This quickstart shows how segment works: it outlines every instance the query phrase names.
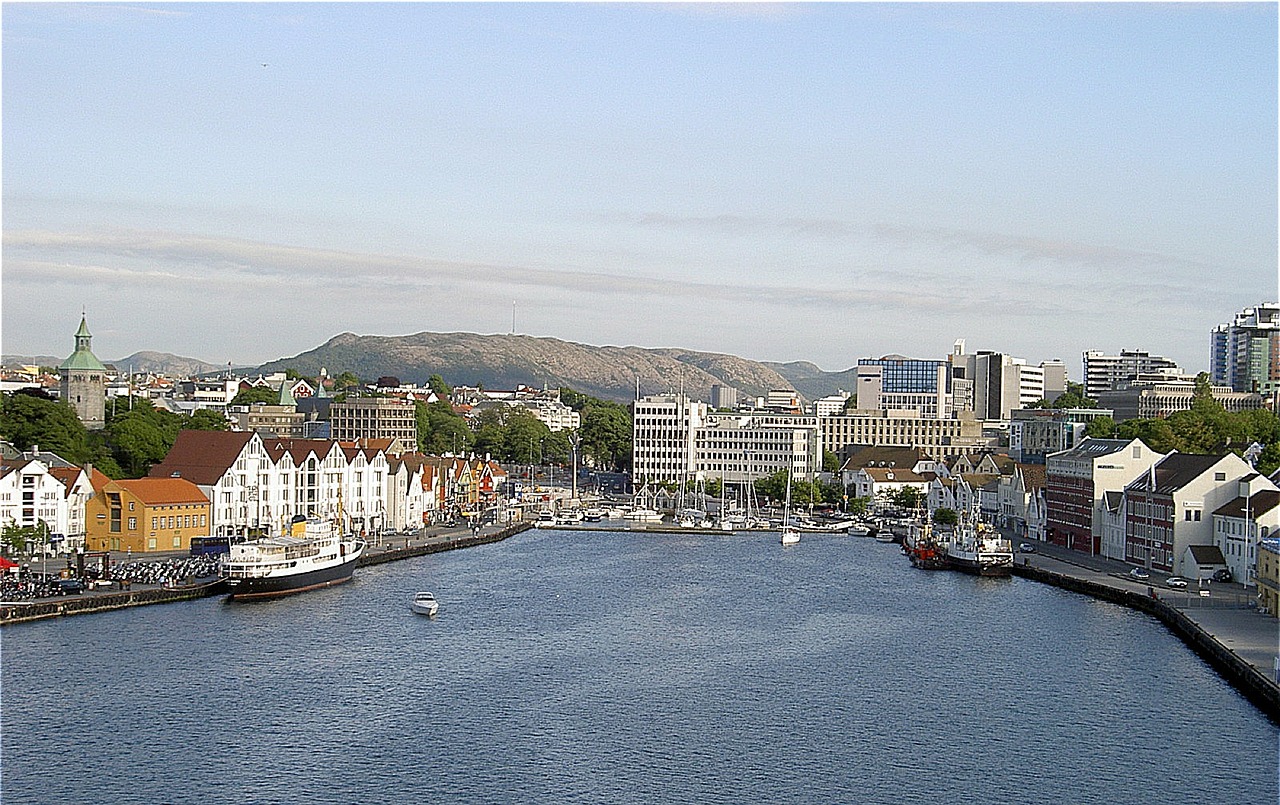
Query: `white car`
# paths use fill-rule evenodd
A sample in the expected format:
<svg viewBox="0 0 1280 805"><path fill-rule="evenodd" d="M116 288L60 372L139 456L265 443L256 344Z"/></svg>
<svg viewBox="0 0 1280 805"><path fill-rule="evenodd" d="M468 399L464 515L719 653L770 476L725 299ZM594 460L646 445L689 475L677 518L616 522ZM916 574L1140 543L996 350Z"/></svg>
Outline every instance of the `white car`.
<svg viewBox="0 0 1280 805"><path fill-rule="evenodd" d="M1150 578L1150 574L1144 568L1134 567L1129 573L1130 577L1136 580L1146 580Z"/></svg>
<svg viewBox="0 0 1280 805"><path fill-rule="evenodd" d="M1171 588L1178 589L1183 589L1187 588L1189 583L1187 579L1177 576L1173 576L1166 579L1166 585Z"/></svg>

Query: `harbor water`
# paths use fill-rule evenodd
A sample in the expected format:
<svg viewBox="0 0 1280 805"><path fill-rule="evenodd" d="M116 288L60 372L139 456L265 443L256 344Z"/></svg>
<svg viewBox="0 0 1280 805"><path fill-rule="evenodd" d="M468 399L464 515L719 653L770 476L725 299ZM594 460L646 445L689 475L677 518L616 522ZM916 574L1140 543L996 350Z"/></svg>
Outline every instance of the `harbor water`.
<svg viewBox="0 0 1280 805"><path fill-rule="evenodd" d="M656 535L538 530L499 543L360 569L348 585L270 601L232 604L219 597L6 627L0 646L0 800L7 805L157 803L1028 803L1277 802L1278 729L1151 617L1021 579L990 579L913 569L894 546L848 536L805 535L800 545L782 548L775 535ZM430 620L409 611L415 591L433 591L441 610Z"/></svg>

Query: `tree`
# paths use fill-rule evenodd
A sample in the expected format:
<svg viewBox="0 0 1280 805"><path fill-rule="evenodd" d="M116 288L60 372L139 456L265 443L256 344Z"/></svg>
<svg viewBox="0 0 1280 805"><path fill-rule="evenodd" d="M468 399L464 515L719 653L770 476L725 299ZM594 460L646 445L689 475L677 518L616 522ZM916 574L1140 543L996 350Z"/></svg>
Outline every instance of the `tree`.
<svg viewBox="0 0 1280 805"><path fill-rule="evenodd" d="M924 495L920 490L914 487L906 486L901 486L889 495L890 501L900 509L911 510L919 507L923 499Z"/></svg>
<svg viewBox="0 0 1280 805"><path fill-rule="evenodd" d="M226 431L230 429L230 424L224 415L216 411L205 409L198 409L185 419L182 429L209 431Z"/></svg>
<svg viewBox="0 0 1280 805"><path fill-rule="evenodd" d="M275 404L279 399L279 391L266 387L259 387L255 386L247 389L242 389L233 399L230 404L235 406L258 404Z"/></svg>
<svg viewBox="0 0 1280 805"><path fill-rule="evenodd" d="M428 387L441 398L446 398L450 395L452 391L451 387L447 384L439 374L432 374L428 380Z"/></svg>
<svg viewBox="0 0 1280 805"><path fill-rule="evenodd" d="M870 504L870 498L866 497L855 497L848 500L846 508L847 512L856 516L862 516L868 511Z"/></svg>
<svg viewBox="0 0 1280 805"><path fill-rule="evenodd" d="M632 454L632 424L630 412L618 404L603 403L591 405L583 411L580 430L581 450L585 463L608 469L624 470L630 466Z"/></svg>
<svg viewBox="0 0 1280 805"><path fill-rule="evenodd" d="M72 463L81 464L93 458L87 430L71 406L61 401L55 401L42 394L16 393L0 395L0 436L19 450L28 450L35 446L55 453Z"/></svg>
<svg viewBox="0 0 1280 805"><path fill-rule="evenodd" d="M1088 422L1084 430L1084 436L1094 438L1113 438L1116 432L1116 424L1113 418L1109 416L1103 416L1092 419Z"/></svg>
<svg viewBox="0 0 1280 805"><path fill-rule="evenodd" d="M1160 419L1135 419L1118 423L1116 430L1116 437L1127 440L1136 438L1141 440L1149 447L1158 452L1165 453L1178 448L1178 440L1168 421Z"/></svg>
<svg viewBox="0 0 1280 805"><path fill-rule="evenodd" d="M162 461L174 443L184 421L182 416L158 409L148 400L133 400L132 410L125 409L109 415L104 429L111 452L117 463L127 476L135 478L144 476L153 464Z"/></svg>
<svg viewBox="0 0 1280 805"><path fill-rule="evenodd" d="M824 450L822 457L822 468L823 472L834 473L839 471L840 467L840 461L838 455L829 450Z"/></svg>
<svg viewBox="0 0 1280 805"><path fill-rule="evenodd" d="M933 521L940 525L948 525L953 526L958 523L958 515L956 511L950 508L943 507L936 510L933 515Z"/></svg>
<svg viewBox="0 0 1280 805"><path fill-rule="evenodd" d="M454 412L451 405L444 400L429 404L415 402L417 416L419 449L424 452L438 454L448 453L463 454L471 449L474 438L464 418Z"/></svg>

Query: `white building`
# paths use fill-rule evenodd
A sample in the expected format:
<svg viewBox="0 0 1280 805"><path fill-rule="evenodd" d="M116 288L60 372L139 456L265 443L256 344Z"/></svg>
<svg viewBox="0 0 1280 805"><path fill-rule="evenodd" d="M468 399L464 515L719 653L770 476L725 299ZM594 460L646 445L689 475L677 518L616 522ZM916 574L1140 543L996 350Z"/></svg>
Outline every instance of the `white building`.
<svg viewBox="0 0 1280 805"><path fill-rule="evenodd" d="M1275 536L1280 528L1280 491L1266 478L1255 473L1246 476L1239 481L1237 497L1213 512L1213 543L1220 549L1234 580L1248 586L1256 586L1258 553L1261 540Z"/></svg>
<svg viewBox="0 0 1280 805"><path fill-rule="evenodd" d="M693 467L695 473L733 483L758 479L785 469L794 477L805 477L820 470L820 456L818 452L818 426L816 417L768 414L760 415L719 413L710 415L702 426L694 429Z"/></svg>
<svg viewBox="0 0 1280 805"><path fill-rule="evenodd" d="M1121 350L1118 355L1107 355L1097 349L1083 352L1084 393L1086 397L1096 400L1101 393L1122 388L1127 382L1139 375L1168 371L1178 374L1182 371L1175 362L1167 358L1142 351L1128 350Z"/></svg>
<svg viewBox="0 0 1280 805"><path fill-rule="evenodd" d="M647 482L683 482L695 474L694 449L695 431L707 421L709 410L706 403L696 402L683 395L652 395L636 400L633 404L633 461L632 472L638 486Z"/></svg>
<svg viewBox="0 0 1280 805"><path fill-rule="evenodd" d="M85 503L93 494L91 467L82 469L63 462L41 460L34 458L19 458L0 461L0 526L36 527L42 522L47 527L50 541L40 549L50 554L71 551L83 546L85 530L84 517Z"/></svg>

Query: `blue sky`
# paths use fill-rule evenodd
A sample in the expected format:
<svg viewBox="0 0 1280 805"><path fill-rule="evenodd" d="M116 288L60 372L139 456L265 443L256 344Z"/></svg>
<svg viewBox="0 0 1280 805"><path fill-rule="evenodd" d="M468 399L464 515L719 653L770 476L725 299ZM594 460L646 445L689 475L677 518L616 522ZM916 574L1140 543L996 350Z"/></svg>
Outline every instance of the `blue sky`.
<svg viewBox="0 0 1280 805"><path fill-rule="evenodd" d="M110 360L147 348L218 362L257 363L310 349L342 331L389 336L424 331L511 332L604 345L672 346L843 369L870 355L945 356L954 340L1039 361L1060 357L1078 378L1082 350L1145 349L1205 370L1209 329L1247 305L1277 299L1277 6L1273 4L209 4L4 4L3 9L3 352L69 355L80 310L87 310L96 354Z"/></svg>

